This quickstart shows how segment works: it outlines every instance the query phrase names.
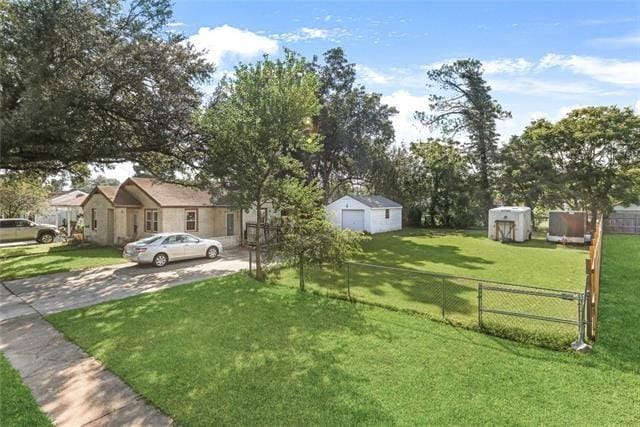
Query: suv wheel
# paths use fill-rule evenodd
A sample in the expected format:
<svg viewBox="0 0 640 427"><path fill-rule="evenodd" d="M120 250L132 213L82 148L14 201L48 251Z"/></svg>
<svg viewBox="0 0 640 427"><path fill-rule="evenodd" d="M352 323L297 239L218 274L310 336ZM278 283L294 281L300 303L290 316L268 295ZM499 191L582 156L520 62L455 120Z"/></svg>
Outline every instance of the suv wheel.
<svg viewBox="0 0 640 427"><path fill-rule="evenodd" d="M154 256L153 261L154 266L159 267L164 267L168 262L168 258L166 254L162 253L158 253L158 254Z"/></svg>
<svg viewBox="0 0 640 427"><path fill-rule="evenodd" d="M55 238L54 234L50 232L45 232L40 235L38 239L39 242L44 244L48 244L53 242Z"/></svg>

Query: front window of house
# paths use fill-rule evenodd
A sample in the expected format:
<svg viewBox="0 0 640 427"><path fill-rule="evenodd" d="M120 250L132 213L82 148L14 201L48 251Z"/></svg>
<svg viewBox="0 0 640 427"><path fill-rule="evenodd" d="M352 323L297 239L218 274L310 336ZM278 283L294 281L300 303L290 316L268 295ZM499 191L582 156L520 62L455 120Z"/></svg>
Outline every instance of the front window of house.
<svg viewBox="0 0 640 427"><path fill-rule="evenodd" d="M145 209L145 232L158 232L158 210L154 209Z"/></svg>
<svg viewBox="0 0 640 427"><path fill-rule="evenodd" d="M197 209L187 209L185 212L185 230L188 231L197 231L198 229L198 213Z"/></svg>
<svg viewBox="0 0 640 427"><path fill-rule="evenodd" d="M389 209L385 209L385 219L389 219L390 215L390 211Z"/></svg>

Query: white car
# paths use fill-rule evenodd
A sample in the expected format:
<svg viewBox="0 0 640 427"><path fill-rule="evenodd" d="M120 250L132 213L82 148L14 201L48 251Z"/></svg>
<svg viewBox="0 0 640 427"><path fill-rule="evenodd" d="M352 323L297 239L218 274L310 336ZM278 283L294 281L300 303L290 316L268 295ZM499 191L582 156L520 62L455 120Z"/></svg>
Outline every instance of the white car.
<svg viewBox="0 0 640 427"><path fill-rule="evenodd" d="M182 259L201 258L206 257L212 259L216 258L222 251L222 245L219 241L210 239L204 239L185 233L160 233L125 245L123 252L123 257L131 261L139 263L150 263L157 267L164 267L168 262Z"/></svg>

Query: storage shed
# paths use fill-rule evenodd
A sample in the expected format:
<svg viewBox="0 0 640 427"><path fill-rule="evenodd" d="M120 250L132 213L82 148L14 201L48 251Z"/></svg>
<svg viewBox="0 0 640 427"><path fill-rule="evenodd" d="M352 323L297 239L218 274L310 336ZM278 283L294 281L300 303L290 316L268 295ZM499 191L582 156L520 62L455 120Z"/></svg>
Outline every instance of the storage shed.
<svg viewBox="0 0 640 427"><path fill-rule="evenodd" d="M590 241L590 235L587 231L587 219L586 212L582 211L549 211L549 228L547 236L547 240L553 242L576 243L585 243L585 241Z"/></svg>
<svg viewBox="0 0 640 427"><path fill-rule="evenodd" d="M368 232L372 234L402 229L402 205L385 197L373 195L365 196L347 195L331 203L326 207L329 219L337 228Z"/></svg>
<svg viewBox="0 0 640 427"><path fill-rule="evenodd" d="M523 242L530 239L532 234L531 211L529 207L507 206L496 208L489 210L488 221L488 237L493 240Z"/></svg>

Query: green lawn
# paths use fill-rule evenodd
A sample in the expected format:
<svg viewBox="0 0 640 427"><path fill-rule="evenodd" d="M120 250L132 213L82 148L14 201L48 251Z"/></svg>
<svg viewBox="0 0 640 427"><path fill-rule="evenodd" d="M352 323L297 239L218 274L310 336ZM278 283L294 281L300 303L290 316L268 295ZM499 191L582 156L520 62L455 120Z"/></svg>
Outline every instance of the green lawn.
<svg viewBox="0 0 640 427"><path fill-rule="evenodd" d="M3 426L12 427L22 426L26 427L51 426L52 424L36 403L29 389L23 383L17 371L14 370L2 354L0 354L0 422Z"/></svg>
<svg viewBox="0 0 640 427"><path fill-rule="evenodd" d="M71 248L65 245L45 245L29 247L0 249L0 280L10 280L57 272L62 272L102 266L127 262L123 258L120 250L109 247Z"/></svg>
<svg viewBox="0 0 640 427"><path fill-rule="evenodd" d="M218 424L251 425L295 424L316 425L378 424L535 425L637 425L640 421L640 362L638 355L637 307L640 302L640 293L617 290L634 288L640 273L640 240L606 236L605 249L600 337L592 355L580 355L528 346L431 321L419 316L298 292L288 287L260 284L240 274L49 316L48 320L180 424L192 426Z"/></svg>
<svg viewBox="0 0 640 427"><path fill-rule="evenodd" d="M586 248L581 246L565 246L547 243L542 236L524 243L505 244L487 239L485 231L440 231L420 229L406 229L402 231L375 235L364 245L364 253L355 259L356 263L379 264L407 269L411 271L377 268L355 264L339 269L329 267L308 270L306 284L308 288L319 293L343 296L347 294L347 275L350 286L350 294L357 300L426 314L430 316L469 327L478 327L478 279L504 282L579 292L584 290L584 260L588 254ZM483 325L498 334L516 339L557 347L566 347L577 335L577 326L491 314L483 316ZM482 298L484 307L578 321L578 301L554 298L542 299L528 296L487 291ZM293 287L298 287L298 271L293 268L274 272L276 282ZM413 271L459 276L466 278L443 278L417 273Z"/></svg>

